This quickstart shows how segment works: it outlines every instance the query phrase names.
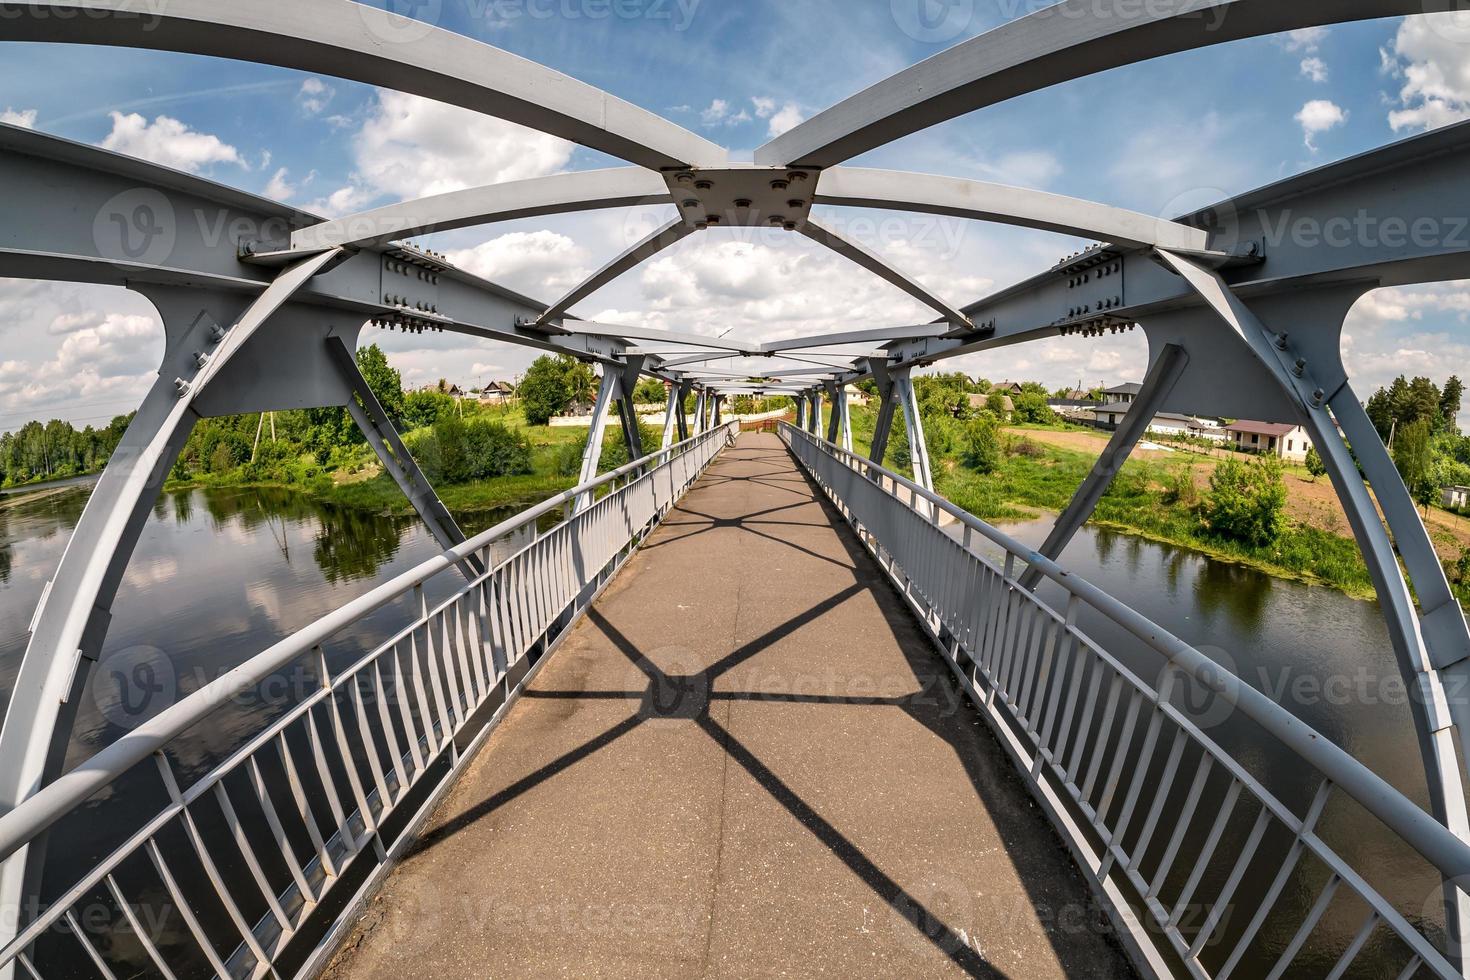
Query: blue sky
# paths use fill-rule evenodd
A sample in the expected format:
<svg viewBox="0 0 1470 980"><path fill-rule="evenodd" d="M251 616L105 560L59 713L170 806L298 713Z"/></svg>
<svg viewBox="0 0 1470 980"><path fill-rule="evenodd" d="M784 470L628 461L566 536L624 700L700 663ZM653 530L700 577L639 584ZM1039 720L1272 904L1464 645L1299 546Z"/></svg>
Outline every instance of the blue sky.
<svg viewBox="0 0 1470 980"><path fill-rule="evenodd" d="M1028 185L1167 216L1470 115L1470 20L1450 17L1385 20L1219 46L1087 78L957 119L858 158L864 164ZM601 154L460 110L327 77L190 56L82 47L9 44L0 68L0 119L152 159L330 215L472 184L615 164ZM748 152L796 121L958 41L1037 7L1022 0L852 0L798 3L748 0L390 0L443 27L539 61L687 126L736 152ZM597 320L692 330L733 331L751 339L928 320L930 315L900 293L793 236L745 235L730 229L696 237L597 294L574 311ZM132 408L153 376L163 336L149 304L121 290L0 280L0 431L35 416L90 421ZM1042 269L1078 244L1063 237L940 218L831 211L828 218L958 305ZM549 301L622 248L660 214L602 212L509 223L438 236L427 243L481 274ZM1355 311L1346 341L1348 361L1363 394L1397 374L1470 372L1470 284L1373 293ZM1051 385L1137 379L1146 365L1141 335L1091 342L1049 342L950 362L976 375L1041 379ZM515 376L531 359L527 351L458 337L409 338L370 331L414 385L445 377L466 385ZM941 15L937 32L915 30L917 2Z"/></svg>

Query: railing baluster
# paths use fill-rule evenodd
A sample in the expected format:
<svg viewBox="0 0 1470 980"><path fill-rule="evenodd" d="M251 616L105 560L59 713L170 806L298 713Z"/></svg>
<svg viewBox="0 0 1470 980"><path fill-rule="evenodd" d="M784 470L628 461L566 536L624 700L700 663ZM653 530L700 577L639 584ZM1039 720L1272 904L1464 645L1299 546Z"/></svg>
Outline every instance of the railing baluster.
<svg viewBox="0 0 1470 980"><path fill-rule="evenodd" d="M283 730L279 733L274 741L295 803L304 826L313 845L323 869L328 876L335 877L337 873L335 862L330 853L305 794L304 787Z"/></svg>
<svg viewBox="0 0 1470 980"><path fill-rule="evenodd" d="M155 939L144 926L113 875L109 873L105 878L108 889L141 946L156 970L166 980L178 980L156 946Z"/></svg>
<svg viewBox="0 0 1470 980"><path fill-rule="evenodd" d="M1129 701L1119 739L1099 801L1095 809L1095 824L1106 838L1111 838L1111 833L1106 826L1105 814L1112 804L1131 743L1131 738L1144 697L1137 689L1130 691ZM1103 749L1106 745L1105 740L1099 747Z"/></svg>
<svg viewBox="0 0 1470 980"><path fill-rule="evenodd" d="M1272 819L1269 811L1263 807L1223 887L1212 903L1205 923L1198 933L1190 948L1189 956L1196 958L1212 936L1222 917L1228 909L1236 891L1259 847L1262 838Z"/></svg>
<svg viewBox="0 0 1470 980"><path fill-rule="evenodd" d="M1375 911L1370 913L1325 980L1340 980L1345 974L1364 947L1380 922L1380 915Z"/></svg>
<svg viewBox="0 0 1470 980"><path fill-rule="evenodd" d="M353 834L349 819L344 810L324 751L324 741L321 736L316 718L315 709L308 711L305 716L305 726L314 765L321 783L328 806L341 838L349 853L354 854L361 849L361 843Z"/></svg>
<svg viewBox="0 0 1470 980"><path fill-rule="evenodd" d="M393 798L389 791L376 739L372 731L364 699L361 690L362 672L357 672L351 679L348 685L351 696L359 740L378 794L380 812L386 814L393 804Z"/></svg>
<svg viewBox="0 0 1470 980"><path fill-rule="evenodd" d="M1110 671L1111 675L1103 719L1093 738L1094 745L1086 779L1081 791L1080 800L1084 803L1092 798L1092 793L1110 737L1122 686L1122 677L1115 672Z"/></svg>
<svg viewBox="0 0 1470 980"><path fill-rule="evenodd" d="M85 934L80 924L71 910L67 910L63 917L70 931L84 950L91 961L105 980L117 980L116 976Z"/></svg>
<svg viewBox="0 0 1470 980"><path fill-rule="evenodd" d="M1187 908L1217 848L1243 787L1239 781L1233 778L1201 852L1183 890L1178 898L1168 923L1168 928L1176 930L1179 922Z"/></svg>
<svg viewBox="0 0 1470 980"><path fill-rule="evenodd" d="M1332 788L1331 782L1324 781L1319 787L1301 827L1269 888L1260 902L1254 915L1243 932L1230 956L1216 974L1214 980L1228 980L1273 908L1298 864L1305 850L1303 836L1313 833L1330 796Z"/></svg>
<svg viewBox="0 0 1470 980"><path fill-rule="evenodd" d="M150 838L146 845L150 860L168 892L176 910L185 923L197 947L221 980L233 976L208 937L178 885L155 839Z"/></svg>
<svg viewBox="0 0 1470 980"><path fill-rule="evenodd" d="M404 752L399 743L388 702L388 696L381 669L381 656L374 659L372 665L374 692L379 720L388 749L391 766L390 770L397 783L398 795L390 801L396 804L408 790L413 779L412 775L406 771L404 760ZM408 731L411 737L411 727Z"/></svg>
<svg viewBox="0 0 1470 980"><path fill-rule="evenodd" d="M250 873L283 933L288 934L295 928L279 901L275 890L264 871L239 819L224 783L220 781L213 785L214 794L236 845L242 856Z"/></svg>
<svg viewBox="0 0 1470 980"><path fill-rule="evenodd" d="M279 851L293 878L305 903L314 903L316 898L306 878L303 868L294 851L266 784L256 758L252 755L248 761L248 766L251 783Z"/></svg>
<svg viewBox="0 0 1470 980"><path fill-rule="evenodd" d="M1143 827L1127 867L1130 872L1137 872L1159 822L1166 801L1172 788L1183 752L1189 740L1183 728L1177 730L1160 779L1154 787L1153 801L1148 810ZM1139 789L1136 785L1129 793L1136 795ZM1130 801L1128 808L1134 806Z"/></svg>
<svg viewBox="0 0 1470 980"><path fill-rule="evenodd" d="M260 964L272 965L270 959L235 900L206 845L188 806L183 804L183 795L173 774L171 765L163 753L155 756L167 791L175 804L180 807L181 821L186 835L203 871L213 887L216 895L243 942Z"/></svg>
<svg viewBox="0 0 1470 980"><path fill-rule="evenodd" d="M1155 899L1171 869L1186 834L1192 825L1193 817L1214 764L1213 758L1206 752L1202 756L1189 792L1176 820L1174 830L1144 898ZM1135 860L1143 858L1141 848Z"/></svg>

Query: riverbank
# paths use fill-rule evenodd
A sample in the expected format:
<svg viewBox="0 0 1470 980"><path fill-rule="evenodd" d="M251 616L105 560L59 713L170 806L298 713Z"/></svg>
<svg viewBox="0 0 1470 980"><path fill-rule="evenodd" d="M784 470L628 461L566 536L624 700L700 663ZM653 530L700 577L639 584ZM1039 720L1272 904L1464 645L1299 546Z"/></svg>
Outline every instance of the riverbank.
<svg viewBox="0 0 1470 980"><path fill-rule="evenodd" d="M1303 468L1288 468L1283 478L1287 488L1286 527L1270 545L1256 546L1211 533L1198 509L1214 470L1228 454L1138 450L1127 462L1091 519L1091 525L1190 550L1224 563L1250 568L1281 579L1330 588L1358 599L1376 599L1376 590L1329 481L1312 479ZM929 438L937 492L986 521L1027 520L1064 509L1108 442L1107 434L1074 426L1010 426L1001 433L1006 449L994 473L980 474L961 463L959 440L946 447L944 436ZM1463 519L1432 511L1427 525L1442 558L1453 563L1470 543L1470 527L1459 527ZM870 443L874 417L868 409L854 411L855 447L864 452ZM1451 583L1458 598L1470 603L1470 589L1463 583ZM906 469L894 455L898 444L884 464L902 473Z"/></svg>

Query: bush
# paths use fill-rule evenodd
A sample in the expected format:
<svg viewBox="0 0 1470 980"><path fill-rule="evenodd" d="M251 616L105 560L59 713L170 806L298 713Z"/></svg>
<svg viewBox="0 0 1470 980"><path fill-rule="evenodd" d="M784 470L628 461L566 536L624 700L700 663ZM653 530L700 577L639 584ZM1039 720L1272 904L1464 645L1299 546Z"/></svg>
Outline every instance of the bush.
<svg viewBox="0 0 1470 980"><path fill-rule="evenodd" d="M963 443L963 460L965 465L981 473L992 473L999 467L1003 455L998 427L993 416L986 414L972 420L966 425Z"/></svg>
<svg viewBox="0 0 1470 980"><path fill-rule="evenodd" d="M1193 507L1198 503L1198 489L1194 481L1192 468L1186 467L1173 469L1165 479L1163 498L1166 504Z"/></svg>
<svg viewBox="0 0 1470 980"><path fill-rule="evenodd" d="M1270 544L1279 538L1285 526L1286 489L1282 479L1281 462L1274 456L1264 456L1250 463L1229 459L1222 461L1213 473L1204 507L1204 517L1210 531L1215 534L1257 546Z"/></svg>
<svg viewBox="0 0 1470 980"><path fill-rule="evenodd" d="M1327 471L1326 467L1322 459L1315 446L1309 446L1305 461L1305 465L1310 475L1315 479L1325 475Z"/></svg>
<svg viewBox="0 0 1470 980"><path fill-rule="evenodd" d="M1013 416L1014 421L1025 424L1054 424L1057 420L1057 416L1047 404L1045 396L1035 392L1027 391L1019 394L1013 399L1015 410Z"/></svg>

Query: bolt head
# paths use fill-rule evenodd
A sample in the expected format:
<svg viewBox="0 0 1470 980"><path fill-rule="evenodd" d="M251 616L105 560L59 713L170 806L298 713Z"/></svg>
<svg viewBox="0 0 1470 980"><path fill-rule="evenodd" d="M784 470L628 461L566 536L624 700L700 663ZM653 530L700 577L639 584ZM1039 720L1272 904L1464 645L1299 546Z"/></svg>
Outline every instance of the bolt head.
<svg viewBox="0 0 1470 980"><path fill-rule="evenodd" d="M778 191L786 191L789 187L789 181L782 179L776 179L771 182L771 189Z"/></svg>
<svg viewBox="0 0 1470 980"><path fill-rule="evenodd" d="M805 202L800 199L792 199L788 201L788 207L794 210L800 210L805 206Z"/></svg>
<svg viewBox="0 0 1470 980"><path fill-rule="evenodd" d="M694 185L697 190L706 191L713 189L714 185L713 181L706 179L696 181Z"/></svg>

